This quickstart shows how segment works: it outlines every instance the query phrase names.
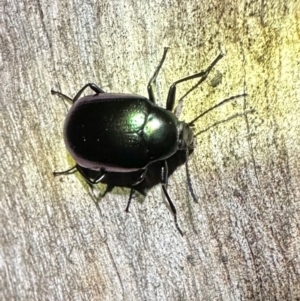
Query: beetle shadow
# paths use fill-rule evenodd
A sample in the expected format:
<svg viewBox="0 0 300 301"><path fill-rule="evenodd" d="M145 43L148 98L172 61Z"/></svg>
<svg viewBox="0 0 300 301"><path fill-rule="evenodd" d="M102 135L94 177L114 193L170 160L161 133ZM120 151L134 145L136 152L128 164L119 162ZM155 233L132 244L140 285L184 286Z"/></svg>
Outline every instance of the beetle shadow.
<svg viewBox="0 0 300 301"><path fill-rule="evenodd" d="M116 187L132 188L143 196L143 198L147 196L148 191L156 185L161 183L161 171L162 161L154 162L148 166L144 179L140 184L134 185L132 184L139 181L144 171L139 171L127 173L114 172L107 173L100 183L107 185L106 189L102 197L104 197L107 193L112 191ZM192 148L189 152L188 157L185 151L178 151L172 156L166 160L168 165L168 178L172 175L178 167L186 163L190 156L194 151ZM249 114L253 114L255 112L254 108L240 113L235 114L227 118L217 122L202 130L196 133L194 137L196 137L216 126L228 122L233 119L240 117L244 117ZM187 183L189 191L193 200L198 204L198 200L194 192L193 187L191 181L191 177L187 164L186 169ZM98 172L91 170L86 170L92 178L97 176Z"/></svg>
<svg viewBox="0 0 300 301"><path fill-rule="evenodd" d="M139 192L142 197L142 201L146 196L149 190L155 186L161 183L161 171L162 161L157 161L149 165L145 174L143 181L136 185L132 184L139 181L144 171L138 171L126 173L116 172L108 172L105 176L101 181L102 184L107 184L105 192L101 195L101 199L108 193L112 191L116 187L131 188L135 191ZM168 178L174 173L177 168L185 163L187 159L186 152L184 151L178 151L173 155L167 159L168 169ZM88 175L91 179L98 175L98 172L91 170L87 170ZM193 151L192 149L189 154L190 156ZM92 190L94 185L91 185Z"/></svg>

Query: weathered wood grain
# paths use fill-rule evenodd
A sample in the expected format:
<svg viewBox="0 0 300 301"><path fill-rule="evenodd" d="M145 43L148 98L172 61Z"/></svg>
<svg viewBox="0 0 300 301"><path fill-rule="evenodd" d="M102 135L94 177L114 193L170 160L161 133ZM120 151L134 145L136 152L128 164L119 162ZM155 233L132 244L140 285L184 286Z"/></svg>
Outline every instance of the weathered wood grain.
<svg viewBox="0 0 300 301"><path fill-rule="evenodd" d="M300 77L299 8L294 1L206 1L112 1L9 1L0 2L0 150L1 154L0 211L0 300L270 300L300 300L300 260L299 225ZM183 238L177 232L159 186L152 189L143 203L133 201L130 215L124 212L129 193L128 189L117 188L100 201L97 208L87 186L78 175L53 179L52 172L72 166L73 162L64 147L62 129L66 108L62 101L49 93L54 88L72 96L87 82L95 82L107 92L126 92L147 95L146 85L161 56L164 46L172 47L157 85L159 104L164 105L168 86L175 80L203 69L217 56L220 45L227 53L206 82L187 96L180 116L187 121L228 96L245 92L250 95L215 110L198 122L196 132L204 131L197 138L197 147L189 162L191 184L198 203L194 202L187 185L185 167L181 166L169 179L169 191L177 207L179 222L186 234ZM186 83L178 87L178 99L194 84ZM103 193L106 186L100 185L99 190Z"/></svg>

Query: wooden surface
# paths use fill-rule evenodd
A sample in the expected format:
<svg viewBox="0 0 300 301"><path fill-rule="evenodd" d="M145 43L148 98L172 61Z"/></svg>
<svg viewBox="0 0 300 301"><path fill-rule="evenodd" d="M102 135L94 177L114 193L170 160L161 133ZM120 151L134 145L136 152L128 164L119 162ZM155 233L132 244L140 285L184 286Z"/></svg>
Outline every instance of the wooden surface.
<svg viewBox="0 0 300 301"><path fill-rule="evenodd" d="M1 176L0 189L0 300L277 300L300 300L299 186L300 112L299 5L292 1L191 1L52 1L8 1L0 2L0 125ZM129 215L124 212L129 192L126 188L116 188L96 205L88 187L78 174L54 179L52 171L65 169L74 163L64 147L62 128L67 109L61 99L49 94L52 87L72 96L87 82L95 82L107 92L128 92L147 96L146 85L160 59L165 46L171 47L165 66L157 82L158 103L164 106L168 87L173 81L203 69L210 64L222 48L228 53L218 64L206 82L186 97L180 119L188 121L226 97L245 92L250 96L238 99L217 109L198 122L195 132L204 131L197 138L197 146L189 161L190 179L197 203L193 200L188 183L184 165L178 168L169 179L169 192L177 208L179 222L186 235L182 237L177 232L160 187L152 188L143 202L133 201ZM197 82L178 85L178 99ZM98 185L99 194L104 192L106 185Z"/></svg>

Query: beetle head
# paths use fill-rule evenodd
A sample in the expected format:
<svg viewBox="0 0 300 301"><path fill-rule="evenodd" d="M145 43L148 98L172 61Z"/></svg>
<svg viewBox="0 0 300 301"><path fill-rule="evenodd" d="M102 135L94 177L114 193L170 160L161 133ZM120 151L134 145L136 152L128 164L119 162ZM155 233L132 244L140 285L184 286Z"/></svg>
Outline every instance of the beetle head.
<svg viewBox="0 0 300 301"><path fill-rule="evenodd" d="M193 148L193 134L192 130L188 124L184 122L180 122L178 126L178 150L191 149Z"/></svg>

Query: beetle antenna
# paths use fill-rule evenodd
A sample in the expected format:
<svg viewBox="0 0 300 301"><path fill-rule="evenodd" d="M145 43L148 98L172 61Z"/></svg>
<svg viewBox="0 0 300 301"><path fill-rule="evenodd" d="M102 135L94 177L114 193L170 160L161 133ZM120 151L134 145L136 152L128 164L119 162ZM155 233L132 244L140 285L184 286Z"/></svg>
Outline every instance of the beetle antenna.
<svg viewBox="0 0 300 301"><path fill-rule="evenodd" d="M254 113L255 111L254 109L250 109L240 113L235 114L224 120L219 121L214 123L206 128L200 131L195 134L194 133L194 138L205 132L214 127L218 126L220 124L225 123L235 118L245 116L245 115Z"/></svg>
<svg viewBox="0 0 300 301"><path fill-rule="evenodd" d="M202 113L193 120L192 121L187 124L191 126L198 120L198 119L202 117L206 114L220 106L237 98L248 96L248 94L246 93L242 93L244 94L241 94L229 97L230 98L225 99L219 103L210 108Z"/></svg>

